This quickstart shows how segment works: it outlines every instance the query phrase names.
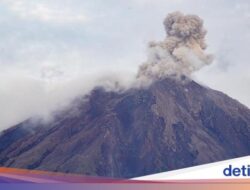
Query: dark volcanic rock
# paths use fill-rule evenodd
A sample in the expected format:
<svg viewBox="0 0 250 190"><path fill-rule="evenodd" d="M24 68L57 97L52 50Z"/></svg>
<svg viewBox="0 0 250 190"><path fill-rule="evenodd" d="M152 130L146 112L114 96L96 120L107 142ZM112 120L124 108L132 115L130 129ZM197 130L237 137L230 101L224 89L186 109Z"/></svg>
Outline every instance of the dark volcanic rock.
<svg viewBox="0 0 250 190"><path fill-rule="evenodd" d="M0 162L1 166L76 173L87 175L92 175L128 178L177 169L227 159L243 156L250 154L250 110L241 104L222 93L201 86L193 81L187 82L182 82L170 79L156 82L146 89L131 89L123 93L107 92L102 89L96 89L89 96L87 101L78 101L71 110L63 112L52 122L43 127L42 124L33 124L32 131L27 129L28 121L20 124L3 132L0 137Z"/></svg>

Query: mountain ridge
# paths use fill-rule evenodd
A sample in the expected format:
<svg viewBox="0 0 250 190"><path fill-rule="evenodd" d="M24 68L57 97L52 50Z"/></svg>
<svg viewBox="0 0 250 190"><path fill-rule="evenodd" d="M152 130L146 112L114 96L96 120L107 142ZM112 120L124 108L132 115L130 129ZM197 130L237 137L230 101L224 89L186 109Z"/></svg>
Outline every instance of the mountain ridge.
<svg viewBox="0 0 250 190"><path fill-rule="evenodd" d="M61 113L54 121L48 124L24 122L5 131L0 136L0 166L67 172L88 175L125 178L135 177L213 162L243 156L250 154L250 110L244 105L222 93L202 86L193 81L179 80L168 78L154 82L148 88L136 89L130 89L123 92L106 91L101 88L95 88L87 98L76 101L72 109Z"/></svg>

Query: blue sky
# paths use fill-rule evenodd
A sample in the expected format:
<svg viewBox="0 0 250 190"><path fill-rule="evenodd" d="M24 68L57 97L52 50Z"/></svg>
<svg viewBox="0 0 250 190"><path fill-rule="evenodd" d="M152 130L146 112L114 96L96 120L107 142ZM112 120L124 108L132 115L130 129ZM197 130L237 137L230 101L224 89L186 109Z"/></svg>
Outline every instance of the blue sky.
<svg viewBox="0 0 250 190"><path fill-rule="evenodd" d="M147 59L146 48L149 41L159 41L165 38L164 29L162 23L165 16L170 12L178 10L190 14L197 14L204 19L205 26L208 31L207 39L208 51L214 54L215 60L212 65L195 74L194 78L203 84L222 91L244 103L250 107L250 66L249 62L250 26L250 5L249 0L112 0L22 0L0 0L0 7L1 16L0 23L0 106L7 108L0 113L0 129L7 127L43 110L46 111L54 101L58 104L75 96L81 92L80 86L90 86L95 83L88 82L92 76L96 76L111 71L117 73L136 73L138 66ZM50 92L52 88L57 88L56 92Z"/></svg>

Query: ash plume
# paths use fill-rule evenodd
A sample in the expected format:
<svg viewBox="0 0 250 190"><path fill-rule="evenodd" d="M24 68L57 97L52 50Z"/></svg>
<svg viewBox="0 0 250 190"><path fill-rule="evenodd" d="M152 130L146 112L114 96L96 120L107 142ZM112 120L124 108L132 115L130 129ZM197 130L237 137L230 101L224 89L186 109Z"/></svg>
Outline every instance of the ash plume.
<svg viewBox="0 0 250 190"><path fill-rule="evenodd" d="M206 31L203 26L203 20L199 17L195 15L185 15L180 12L175 12L168 14L163 23L165 28L166 34L167 36L165 40L160 42L149 42L149 50L148 59L145 63L140 66L138 73L137 78L142 81L161 79L161 78L170 77L190 76L193 72L199 70L206 65L208 65L213 61L212 55L205 53L206 46L205 41Z"/></svg>
<svg viewBox="0 0 250 190"><path fill-rule="evenodd" d="M7 109L0 110L0 130L7 128L12 125L16 124L23 120L36 116L41 116L45 121L50 120L54 112L66 109L71 106L71 103L76 97L88 95L95 87L102 87L108 91L124 92L128 89L133 88L147 87L153 81L167 77L173 77L178 78L183 75L190 76L192 72L199 70L202 67L211 63L212 57L204 52L206 48L205 39L206 32L203 26L203 22L198 16L192 15L185 15L179 12L175 12L168 15L164 21L164 24L167 36L165 40L160 42L151 42L149 45L149 52L147 61L141 65L136 77L134 73L124 73L124 71L109 71L101 70L95 73L88 74L83 72L79 75L67 80L50 82L42 79L24 76L22 72L16 71L15 75L2 73L0 77L4 80L0 80L0 88L4 93L0 94L0 104ZM8 86L7 91L5 86Z"/></svg>

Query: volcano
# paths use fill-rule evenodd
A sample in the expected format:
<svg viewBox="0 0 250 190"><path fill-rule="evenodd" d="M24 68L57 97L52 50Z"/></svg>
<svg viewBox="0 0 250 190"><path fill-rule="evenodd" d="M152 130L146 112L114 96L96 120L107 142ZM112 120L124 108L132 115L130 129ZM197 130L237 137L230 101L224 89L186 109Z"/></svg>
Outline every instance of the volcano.
<svg viewBox="0 0 250 190"><path fill-rule="evenodd" d="M167 78L153 82L149 87L131 89L121 92L114 92L99 88L94 89L87 97L79 98L72 104L71 108L61 112L49 123L35 122L28 120L21 123L2 132L0 136L0 166L82 174L86 175L125 178L129 178L162 172L244 156L250 155L250 110L244 105L222 93L200 85L194 81L185 79L181 80Z"/></svg>

